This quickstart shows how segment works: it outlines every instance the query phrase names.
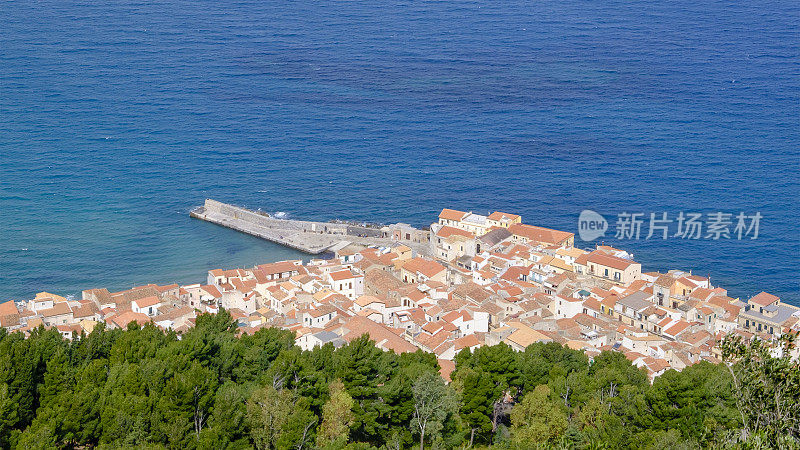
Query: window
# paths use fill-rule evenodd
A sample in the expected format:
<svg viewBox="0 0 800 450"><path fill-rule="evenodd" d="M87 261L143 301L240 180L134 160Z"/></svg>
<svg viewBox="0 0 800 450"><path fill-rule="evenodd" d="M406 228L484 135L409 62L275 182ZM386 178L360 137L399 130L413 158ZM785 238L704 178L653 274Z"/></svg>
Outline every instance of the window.
<svg viewBox="0 0 800 450"><path fill-rule="evenodd" d="M607 268L605 269L604 270L604 276L607 277L609 276L609 272Z"/></svg>

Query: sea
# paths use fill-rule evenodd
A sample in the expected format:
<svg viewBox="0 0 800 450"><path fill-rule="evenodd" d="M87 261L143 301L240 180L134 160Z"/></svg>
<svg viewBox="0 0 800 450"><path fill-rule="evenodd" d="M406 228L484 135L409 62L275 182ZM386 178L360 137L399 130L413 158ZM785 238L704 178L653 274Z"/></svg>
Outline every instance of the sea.
<svg viewBox="0 0 800 450"><path fill-rule="evenodd" d="M584 249L600 243L628 250L646 271L678 269L709 277L732 296L746 298L764 290L800 305L800 3L795 1L554 1L384 0L327 2L123 0L99 1L14 0L0 3L0 301L30 299L39 291L78 296L83 289L106 287L113 291L148 283L203 283L207 271L310 256L189 217L189 210L210 198L301 219L430 224L444 206L484 214L497 210L520 214L525 222L577 233L580 212L591 209L606 218L610 230L594 241L575 240ZM678 236L675 228L647 239L650 214L675 220L682 213L699 213L706 226L698 239ZM706 237L709 216L761 215L757 235ZM613 230L630 213L644 219L639 239Z"/></svg>

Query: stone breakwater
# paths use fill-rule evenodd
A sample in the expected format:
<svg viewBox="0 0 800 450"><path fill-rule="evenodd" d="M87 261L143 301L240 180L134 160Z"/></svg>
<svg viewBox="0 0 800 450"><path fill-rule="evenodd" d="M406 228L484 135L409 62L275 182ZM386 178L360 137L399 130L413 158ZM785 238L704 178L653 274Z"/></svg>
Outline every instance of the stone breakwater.
<svg viewBox="0 0 800 450"><path fill-rule="evenodd" d="M190 216L255 236L313 255L321 254L343 242L351 242L366 245L388 245L398 242L404 243L419 253L426 255L430 253L428 243L419 238L421 230L414 230L416 239L404 239L408 234L408 226L402 224L380 227L355 225L346 223L320 222L285 219L279 219L263 213L209 199L203 205L192 210ZM398 227L403 227L404 233L397 233Z"/></svg>

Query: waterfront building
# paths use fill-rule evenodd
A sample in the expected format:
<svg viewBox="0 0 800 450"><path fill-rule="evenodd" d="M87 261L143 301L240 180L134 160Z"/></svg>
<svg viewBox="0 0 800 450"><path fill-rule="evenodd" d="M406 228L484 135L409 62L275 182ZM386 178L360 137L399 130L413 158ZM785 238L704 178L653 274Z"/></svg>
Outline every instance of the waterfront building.
<svg viewBox="0 0 800 450"><path fill-rule="evenodd" d="M784 333L784 329L797 323L797 320L800 315L800 308L790 305L782 303L779 297L773 295L765 292L761 292L748 300L743 311L741 311L738 321L740 326L747 331L756 332L761 332L780 335Z"/></svg>
<svg viewBox="0 0 800 450"><path fill-rule="evenodd" d="M712 286L709 279L679 270L642 273L642 266L625 250L599 245L590 251L574 247L574 234L525 224L517 214L495 212L487 216L444 208L429 232L405 226L377 228L385 236L384 246L342 241L330 247L332 258L273 262L246 268L208 270L203 284L143 285L115 293L102 288L84 290L79 301L44 292L27 301L0 303L0 327L26 333L39 326L55 328L66 339L76 339L103 321L108 328L126 328L133 322L182 333L192 327L198 314L228 310L236 322L238 332L251 334L264 327L280 327L295 332L295 343L306 351L330 342L336 347L367 333L379 348L400 353L421 349L432 353L446 367L459 351L503 342L520 351L535 342L553 342L586 352L590 357L604 350L620 351L652 379L670 368L680 370L699 361L718 361L721 355L717 344L725 334L736 333L749 338L771 340L790 330L800 330L800 308L785 304L776 296L763 292L744 302L727 296L726 289Z"/></svg>
<svg viewBox="0 0 800 450"><path fill-rule="evenodd" d="M515 242L535 244L542 246L572 247L574 243L574 234L542 227L535 226L518 223L510 225L508 229L511 233Z"/></svg>
<svg viewBox="0 0 800 450"><path fill-rule="evenodd" d="M521 216L514 214L499 212L496 211L489 215L487 219L490 227L507 228L514 224L518 224L522 223Z"/></svg>

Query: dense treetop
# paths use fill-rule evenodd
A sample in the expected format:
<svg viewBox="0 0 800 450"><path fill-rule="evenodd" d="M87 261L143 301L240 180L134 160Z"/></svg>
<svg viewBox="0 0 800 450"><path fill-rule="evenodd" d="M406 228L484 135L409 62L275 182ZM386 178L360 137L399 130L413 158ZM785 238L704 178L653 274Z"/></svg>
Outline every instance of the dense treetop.
<svg viewBox="0 0 800 450"><path fill-rule="evenodd" d="M510 449L537 448L798 448L800 401L800 368L787 358L774 358L764 345L732 341L723 346L733 365L700 363L679 372L669 371L652 383L620 353L603 353L590 362L584 354L553 343L532 345L520 353L503 344L458 353L451 383L443 382L435 356L421 351L399 355L379 350L365 335L336 350L330 344L306 353L295 346L292 332L268 328L237 337L235 323L224 313L198 316L196 327L181 336L149 326L107 331L100 327L80 339L64 340L56 330L36 329L29 338L0 330L0 448L83 448L344 449L462 448L491 446Z"/></svg>

